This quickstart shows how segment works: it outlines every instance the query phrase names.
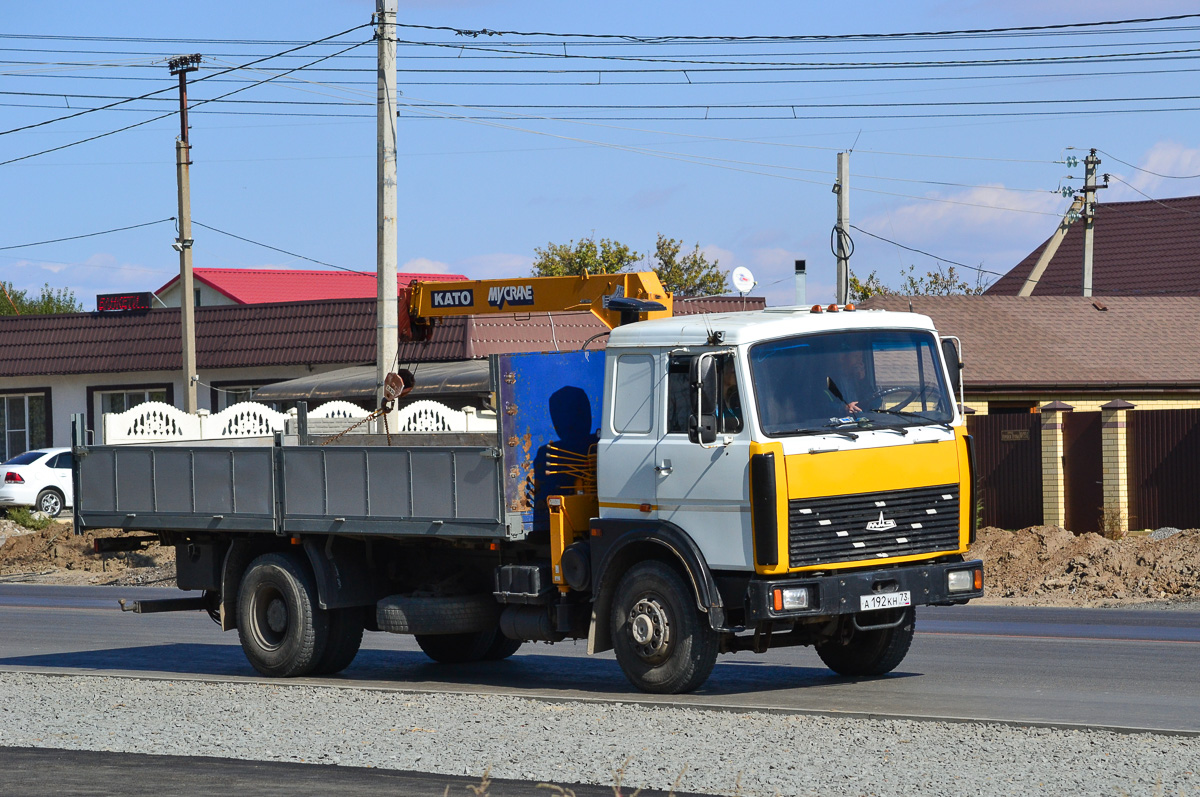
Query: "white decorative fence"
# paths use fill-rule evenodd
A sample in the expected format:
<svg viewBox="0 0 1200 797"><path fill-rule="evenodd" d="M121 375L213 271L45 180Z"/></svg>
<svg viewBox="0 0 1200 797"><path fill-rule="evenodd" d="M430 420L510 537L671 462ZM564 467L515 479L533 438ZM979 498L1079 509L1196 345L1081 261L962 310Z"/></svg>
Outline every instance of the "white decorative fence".
<svg viewBox="0 0 1200 797"><path fill-rule="evenodd" d="M202 410L196 414L189 414L162 402L146 402L121 413L104 413L102 420L102 441L106 445L158 442L214 441L225 439L270 438L277 432L295 433L296 411L277 412L258 402L241 402L212 415ZM436 432L495 432L497 428L495 412L477 411L472 407L456 410L434 401L420 400L400 410L393 434L414 434ZM370 414L359 406L343 401L331 401L307 413L310 434L334 435L342 432ZM383 432L382 425L374 420L355 428L352 433Z"/></svg>

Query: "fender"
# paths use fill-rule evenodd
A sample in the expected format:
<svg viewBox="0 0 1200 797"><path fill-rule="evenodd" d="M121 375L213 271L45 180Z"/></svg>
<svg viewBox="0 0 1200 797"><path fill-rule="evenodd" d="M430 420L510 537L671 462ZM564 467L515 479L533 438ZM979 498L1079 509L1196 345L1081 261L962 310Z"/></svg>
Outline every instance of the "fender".
<svg viewBox="0 0 1200 797"><path fill-rule="evenodd" d="M237 628L237 595L243 577L251 561L261 554L270 549L269 545L251 538L241 539L236 537L230 544L225 556L222 572L222 579L219 606L219 619L221 630L226 631Z"/></svg>
<svg viewBox="0 0 1200 797"><path fill-rule="evenodd" d="M371 576L367 563L364 544L356 545L333 536L323 537L305 537L303 546L313 570L317 585L319 606L323 609L337 609L350 607L375 605Z"/></svg>
<svg viewBox="0 0 1200 797"><path fill-rule="evenodd" d="M588 643L589 654L612 649L609 622L609 608L615 592L617 578L633 545L647 544L659 548L682 565L693 588L698 609L707 614L710 626L715 630L723 630L725 625L724 602L703 554L692 538L679 526L666 521L611 519L596 519L591 522L592 580L595 589Z"/></svg>

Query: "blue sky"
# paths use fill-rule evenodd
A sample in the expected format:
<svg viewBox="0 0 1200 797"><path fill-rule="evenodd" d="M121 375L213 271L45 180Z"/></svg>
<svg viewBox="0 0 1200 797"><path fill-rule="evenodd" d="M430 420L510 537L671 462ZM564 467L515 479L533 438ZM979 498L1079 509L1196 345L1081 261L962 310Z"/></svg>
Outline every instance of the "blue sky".
<svg viewBox="0 0 1200 797"><path fill-rule="evenodd" d="M892 39L723 41L646 41L647 37L781 37L1011 28L1196 13L1194 2L1095 2L1084 8L1031 2L710 2L462 2L400 3L399 20L409 25L555 34L466 37L417 27L401 27L399 90L400 268L491 277L527 274L536 248L588 237L616 239L645 253L660 233L698 245L724 268L749 267L772 305L791 302L793 259L808 260L810 300L832 300L835 262L828 243L836 209L832 188L837 150L851 148L851 223L878 236L992 272L1004 272L1051 234L1070 202L1058 189L1081 184L1082 169L1057 162L1097 147L1112 182L1101 202L1200 194L1200 167L1195 70L1200 70L1200 18L1056 32ZM170 112L177 100L164 58L197 51L206 58L189 92L192 104L247 85L231 102L196 107L191 116L193 218L197 223L329 264L366 271L375 269L374 47L369 26L248 68L232 68L370 23L373 1L320 2L88 3L8 4L0 27L0 163L105 133ZM3 248L143 224L176 215L174 148L179 119L172 116L78 145L0 165L0 275L20 288L69 286L90 311L99 292L156 289L178 272L170 222L36 247ZM318 268L322 266L197 226L193 258L197 267ZM933 269L937 262L854 230L853 272L897 283L902 268ZM169 90L153 98L24 130L5 132L160 89ZM277 73L260 70L301 66L363 41L365 45L264 85L249 85ZM642 38L633 42L556 34L615 34ZM935 61L1004 61L930 66Z"/></svg>

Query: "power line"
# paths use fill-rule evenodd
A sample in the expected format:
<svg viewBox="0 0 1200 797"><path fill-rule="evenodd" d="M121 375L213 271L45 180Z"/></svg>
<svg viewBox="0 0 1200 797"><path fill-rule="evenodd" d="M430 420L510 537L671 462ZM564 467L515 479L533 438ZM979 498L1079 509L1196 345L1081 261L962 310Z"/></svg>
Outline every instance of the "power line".
<svg viewBox="0 0 1200 797"><path fill-rule="evenodd" d="M141 96L142 97L125 99L108 106L97 108L93 108L73 114L53 119L22 127L0 132L0 135L38 127L56 122L74 118L97 111L106 109L106 107L114 107L140 99L144 99L167 91L173 90L174 86L155 91ZM330 40L336 38L364 27L368 27L368 25L359 25L337 34L325 38L312 43L313 44L321 42L325 42ZM243 67L252 65L284 54L289 53L297 49L303 49L303 47L296 47L283 53L272 56L268 56L249 63L250 64L243 65ZM208 78L234 71L233 67L206 77L197 79L194 83L198 83ZM156 118L151 120L147 120L145 123L156 121ZM12 160L4 163L0 163L0 165L5 165L5 163L13 162ZM117 133L122 131L113 131ZM95 139L87 139L91 141ZM46 152L53 151L54 150L49 150ZM157 118L163 118L162 116ZM129 129L128 127L123 129ZM72 144L67 146L73 146ZM44 154L43 152L38 154ZM31 155L26 157L32 157Z"/></svg>
<svg viewBox="0 0 1200 797"><path fill-rule="evenodd" d="M235 239L304 260L332 268L356 274L368 274L372 273L352 269L325 262L256 241L198 222L193 219L192 224Z"/></svg>
<svg viewBox="0 0 1200 797"><path fill-rule="evenodd" d="M608 39L656 43L673 42L810 41L890 39L1008 33L1017 33L1102 27L1172 21L1197 18L1200 14L1183 14L1169 16L1048 25L956 30L862 34L832 34L745 36L699 36L677 35L653 37L623 34L566 33L507 31L497 31L484 28L475 30L450 27L397 23L397 27L448 32L472 38L483 36L545 36L559 38Z"/></svg>
<svg viewBox="0 0 1200 797"><path fill-rule="evenodd" d="M871 237L893 245L905 250L924 255L938 261L969 269L981 273L985 273L1001 277L1005 274L980 267L970 265L932 254L923 250L908 246L876 234L865 230L851 223L850 227L855 230Z"/></svg>
<svg viewBox="0 0 1200 797"><path fill-rule="evenodd" d="M1162 178L1167 179L1195 179L1200 178L1200 174L1188 175L1166 175L1143 168L1123 160L1103 150L1097 149L1097 151L1114 160L1138 171Z"/></svg>
<svg viewBox="0 0 1200 797"><path fill-rule="evenodd" d="M1192 216L1200 216L1200 213L1195 212L1172 206L1160 200L1150 196L1115 174L1108 174L1107 176L1120 182L1147 199L1170 210Z"/></svg>
<svg viewBox="0 0 1200 797"><path fill-rule="evenodd" d="M72 147L122 132L173 116L177 112L173 111L114 130L30 154L0 162L0 166L6 165ZM232 90L215 98L195 102L193 108L216 101L256 86L271 82L292 72L298 71L309 66L360 46L367 42L359 42L352 45L339 52L317 59L309 64L303 65L255 83ZM349 30L354 30L365 26L361 25ZM194 82L199 83L202 78ZM344 34L334 34L339 36Z"/></svg>
<svg viewBox="0 0 1200 797"><path fill-rule="evenodd" d="M9 250L88 238L160 224L169 221L174 221L176 217L167 217L167 218L154 221L96 232L60 238L15 245L0 246L0 252Z"/></svg>

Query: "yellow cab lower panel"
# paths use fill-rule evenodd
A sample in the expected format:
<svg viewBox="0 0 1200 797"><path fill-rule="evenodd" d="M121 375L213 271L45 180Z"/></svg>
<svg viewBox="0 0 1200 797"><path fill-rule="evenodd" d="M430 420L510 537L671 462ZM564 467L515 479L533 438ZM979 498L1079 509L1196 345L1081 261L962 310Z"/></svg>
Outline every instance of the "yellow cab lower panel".
<svg viewBox="0 0 1200 797"><path fill-rule="evenodd" d="M756 562L756 573L771 576L818 570L824 571L892 564L929 559L933 555L964 553L968 549L970 530L970 508L974 506L965 428L956 426L954 439L932 443L904 443L887 447L785 455L779 443L752 443L751 454L775 454L776 519L775 528L753 530L755 534L775 534L779 562L773 565ZM862 560L833 562L792 567L788 559L789 543L789 499L815 499L955 484L959 487L958 543L955 547L891 557L865 556Z"/></svg>

